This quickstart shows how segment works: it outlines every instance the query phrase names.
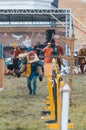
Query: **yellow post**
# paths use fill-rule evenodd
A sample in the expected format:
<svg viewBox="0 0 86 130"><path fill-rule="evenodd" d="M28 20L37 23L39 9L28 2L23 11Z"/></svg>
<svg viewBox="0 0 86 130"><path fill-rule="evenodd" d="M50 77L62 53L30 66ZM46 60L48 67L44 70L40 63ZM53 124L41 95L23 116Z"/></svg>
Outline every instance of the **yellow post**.
<svg viewBox="0 0 86 130"><path fill-rule="evenodd" d="M50 110L50 116L45 119L48 119L46 126L51 129L54 129L61 130L61 117L62 107L61 109L62 105L62 100L61 96L62 96L61 87L65 86L64 85L64 82L60 74L58 74L58 68L57 63L55 58L54 57L52 64L52 73L50 76L48 71L47 73L47 78L48 92L49 96L48 94L48 100L47 98L45 103L47 104L48 102L49 106L46 106L46 109ZM68 128L73 128L74 124L73 126L73 123L68 123Z"/></svg>
<svg viewBox="0 0 86 130"><path fill-rule="evenodd" d="M46 117L44 117L44 119L49 119L49 120L55 119L55 112L54 112L55 106L54 105L53 91L52 91L52 79L50 75L49 76L47 76L47 85L48 85L48 97L49 97L48 102L50 103L48 104L49 106L47 106L45 107L45 110L49 110L50 111L50 115ZM46 105L47 105L47 104ZM42 118L43 118L43 117Z"/></svg>
<svg viewBox="0 0 86 130"><path fill-rule="evenodd" d="M61 90L60 92L61 89L64 85L65 84L63 80L62 79L60 74L58 74L56 79L57 89L57 103L56 101L57 105L56 104L57 108L54 108L58 110L56 111L57 121L55 123L51 123L46 125L48 128L53 129L60 130L61 124L61 107L62 103L61 94ZM71 129L69 128L74 128L74 124L72 123L68 123L68 128Z"/></svg>
<svg viewBox="0 0 86 130"><path fill-rule="evenodd" d="M47 127L53 129L51 128L56 129L60 130L60 122L61 118L60 120L61 114L61 97L60 88L64 85L64 81L59 79L62 79L60 74L57 74L56 77L55 82L56 80L56 98L55 111L55 118L56 122L48 124L47 123Z"/></svg>

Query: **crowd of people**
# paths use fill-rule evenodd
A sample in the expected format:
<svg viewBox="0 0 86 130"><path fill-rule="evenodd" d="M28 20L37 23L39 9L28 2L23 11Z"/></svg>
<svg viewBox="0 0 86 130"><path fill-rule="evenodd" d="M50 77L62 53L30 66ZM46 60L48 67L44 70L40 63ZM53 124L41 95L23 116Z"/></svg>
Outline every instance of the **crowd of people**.
<svg viewBox="0 0 86 130"><path fill-rule="evenodd" d="M39 77L39 80L42 81L43 79L44 72L44 68L43 68L45 63L52 63L52 59L54 58L56 59L58 64L59 70L61 70L61 66L64 65L61 57L60 56L60 55L64 55L64 50L62 46L61 46L59 41L55 41L55 40L53 37L50 42L48 42L45 46L41 47L39 42L36 46L34 46L32 45L27 48L27 52L25 53L18 47L16 43L13 44L13 48L10 53L11 57L12 55L13 61L13 69L14 73L18 76L16 77L21 77L21 75L24 71L26 78L27 76L27 85L29 92L29 94L33 94L34 96L36 94L37 84L37 77ZM86 57L85 59L86 53L86 45L84 45L83 48L80 49L78 54L79 58L79 63L82 75L84 72L84 67L86 63ZM23 59L21 63L20 64L19 58ZM42 54L42 57L39 55Z"/></svg>
<svg viewBox="0 0 86 130"><path fill-rule="evenodd" d="M12 51L11 49L10 54L13 60L13 71L17 77L20 77L23 72L24 72L26 77L27 77L27 86L30 94L34 94L34 95L36 94L37 82L37 77L39 77L39 80L42 81L43 79L44 72L44 68L43 68L45 63L52 63L53 56L54 57L58 59L56 60L58 60L59 64L59 69L61 69L60 65L61 61L56 57L58 57L59 54L64 54L63 49L59 43L60 42L56 43L54 39L50 39L52 40L45 45L46 46L40 47L40 46L39 42L38 45L34 46L32 45L27 48L27 52L25 53L18 47L17 43L14 43L13 46ZM20 62L19 58L23 59L21 61L23 62ZM41 54L43 55L40 55ZM44 57L41 57L42 56Z"/></svg>

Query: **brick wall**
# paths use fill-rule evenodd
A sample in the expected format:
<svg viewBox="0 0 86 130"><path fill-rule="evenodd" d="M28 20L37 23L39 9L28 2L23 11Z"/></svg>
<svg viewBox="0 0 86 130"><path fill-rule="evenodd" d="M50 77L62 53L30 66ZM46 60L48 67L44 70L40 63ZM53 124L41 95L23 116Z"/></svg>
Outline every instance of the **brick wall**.
<svg viewBox="0 0 86 130"><path fill-rule="evenodd" d="M86 2L80 2L82 1L86 1L84 0L59 0L59 8L70 8L71 10L72 15L73 15L83 24L81 24L74 19L73 18L74 22L74 25L78 27L79 29L80 27L80 30L75 27L74 28L74 32L77 39L76 42L76 46L78 47L82 44L84 43L85 45L86 43ZM84 24L85 26L83 26Z"/></svg>
<svg viewBox="0 0 86 130"><path fill-rule="evenodd" d="M26 37L25 39L25 34L27 34L31 40L32 37L32 39L31 43L35 45L38 41L39 42L44 43L46 40L46 35L44 33L34 32L34 35L33 32L23 33L25 32L19 33L15 32L17 33L9 32L11 33L0 33L0 43L4 45L2 46L12 46L13 43L16 43L20 46L24 46L23 41L25 41ZM16 36L22 36L19 40L15 37L11 36L14 34Z"/></svg>

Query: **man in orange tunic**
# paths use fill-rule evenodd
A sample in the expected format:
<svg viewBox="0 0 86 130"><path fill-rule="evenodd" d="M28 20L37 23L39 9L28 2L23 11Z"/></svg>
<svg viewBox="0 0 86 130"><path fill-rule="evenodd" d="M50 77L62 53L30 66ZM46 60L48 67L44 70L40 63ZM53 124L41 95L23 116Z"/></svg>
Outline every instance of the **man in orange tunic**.
<svg viewBox="0 0 86 130"><path fill-rule="evenodd" d="M44 54L44 63L52 63L53 53L53 49L51 47L51 43L49 42L47 46L42 50Z"/></svg>

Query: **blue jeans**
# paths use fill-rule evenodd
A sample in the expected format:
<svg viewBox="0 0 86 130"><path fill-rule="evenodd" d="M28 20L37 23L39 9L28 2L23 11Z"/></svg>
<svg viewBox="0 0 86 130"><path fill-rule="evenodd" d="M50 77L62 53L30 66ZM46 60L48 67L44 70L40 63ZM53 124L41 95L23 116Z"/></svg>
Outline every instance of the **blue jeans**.
<svg viewBox="0 0 86 130"><path fill-rule="evenodd" d="M30 92L30 94L35 94L36 92L37 85L36 84L37 80L37 76L34 76L32 79L28 77L27 78L27 86Z"/></svg>

